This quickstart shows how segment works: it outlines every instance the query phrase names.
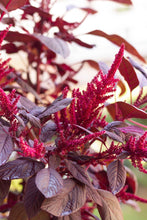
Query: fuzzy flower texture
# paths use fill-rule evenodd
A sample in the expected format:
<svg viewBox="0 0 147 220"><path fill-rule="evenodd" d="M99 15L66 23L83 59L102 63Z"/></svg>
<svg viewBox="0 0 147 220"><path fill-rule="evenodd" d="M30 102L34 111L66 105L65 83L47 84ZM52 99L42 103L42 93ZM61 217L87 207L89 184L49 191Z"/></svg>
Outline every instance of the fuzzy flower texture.
<svg viewBox="0 0 147 220"><path fill-rule="evenodd" d="M105 121L105 117L106 116L102 117L102 111L104 107L104 103L111 97L112 97L115 90L116 86L117 79L114 78L115 73L119 66L121 62L123 56L124 50L124 45L123 43L110 69L106 75L100 70L98 73L90 83L88 83L86 91L82 91L82 92L78 89L73 90L72 94L73 100L69 108L64 109L59 113L55 113L55 121L57 125L58 135L59 133L57 143L58 151L61 155L65 155L70 151L80 151L80 153L84 153L84 149L82 147L89 141L93 141L98 138L105 132L101 129L108 123ZM67 95L67 90L64 90L63 93L64 99Z"/></svg>

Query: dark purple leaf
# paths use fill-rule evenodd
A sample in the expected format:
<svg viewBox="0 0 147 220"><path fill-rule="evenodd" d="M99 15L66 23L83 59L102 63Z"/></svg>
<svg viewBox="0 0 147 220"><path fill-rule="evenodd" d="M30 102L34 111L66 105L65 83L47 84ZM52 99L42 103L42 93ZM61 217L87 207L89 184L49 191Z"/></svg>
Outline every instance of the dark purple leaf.
<svg viewBox="0 0 147 220"><path fill-rule="evenodd" d="M65 58L69 55L70 52L68 46L67 42L66 42L59 38L58 37L50 38L49 37L37 34L33 34L33 36L37 39L49 49L54 52L58 54L59 54Z"/></svg>
<svg viewBox="0 0 147 220"><path fill-rule="evenodd" d="M18 0L10 0L12 1L8 0L1 0L1 3L6 7L8 4L7 10L10 11L17 9L25 5L27 1L28 0L20 0L22 1Z"/></svg>
<svg viewBox="0 0 147 220"><path fill-rule="evenodd" d="M85 185L90 186L92 185L89 178L88 174L84 168L75 162L69 160L65 160L66 164L66 165L68 169L75 179L76 179L82 183L87 184Z"/></svg>
<svg viewBox="0 0 147 220"><path fill-rule="evenodd" d="M121 46L123 42L125 45L125 50L132 54L133 55L139 58L141 61L146 62L145 60L132 45L123 38L115 34L109 35L104 32L100 30L96 30L92 31L86 34L90 34L103 37L107 39L118 46Z"/></svg>
<svg viewBox="0 0 147 220"><path fill-rule="evenodd" d="M37 187L40 191L46 198L50 198L57 195L61 190L63 186L63 180L59 173L54 169L50 168L45 168L41 170L37 173L35 180L35 183Z"/></svg>
<svg viewBox="0 0 147 220"><path fill-rule="evenodd" d="M34 176L30 178L27 183L26 188L24 200L24 204L27 214L28 217L31 218L37 214L40 210L41 205L44 200L44 195L40 192L36 186L35 181L35 176ZM43 182L44 180L42 179L41 181Z"/></svg>
<svg viewBox="0 0 147 220"><path fill-rule="evenodd" d="M57 127L55 123L51 120L49 121L42 127L41 131L40 136L39 136L41 141L43 142L47 142L47 141L51 140L51 139L55 134L57 130Z"/></svg>
<svg viewBox="0 0 147 220"><path fill-rule="evenodd" d="M117 131L116 129L112 131L111 132L106 130L104 134L105 135L107 136L113 140L118 141L116 142L124 143L125 139L125 135L121 132L120 131L118 135L118 131L117 133L114 132Z"/></svg>
<svg viewBox="0 0 147 220"><path fill-rule="evenodd" d="M25 178L29 177L33 175L39 171L44 168L44 164L41 162L36 161L30 158L22 158L24 157L11 161L7 162L7 163L0 166L0 178L2 178L4 180L9 180L14 179Z"/></svg>
<svg viewBox="0 0 147 220"><path fill-rule="evenodd" d="M126 179L126 171L124 166L122 162L120 161L122 160L117 160L112 162L108 165L107 170L107 174L111 191L114 194L116 194L124 187Z"/></svg>
<svg viewBox="0 0 147 220"><path fill-rule="evenodd" d="M73 99L71 98L64 98L66 99L62 99L60 100L55 102L55 101L41 113L40 114L38 117L41 118L48 116L65 108L70 104Z"/></svg>
<svg viewBox="0 0 147 220"><path fill-rule="evenodd" d="M8 219L9 220L28 220L27 214L24 206L23 202L18 202L18 203L14 205L10 212ZM49 214L46 212L41 210L41 211L38 212L37 215L30 219L31 220L50 220Z"/></svg>
<svg viewBox="0 0 147 220"><path fill-rule="evenodd" d="M29 113L33 108L37 107L36 104L27 98L22 96L21 95L17 103L17 107L20 109L24 109L28 111Z"/></svg>
<svg viewBox="0 0 147 220"><path fill-rule="evenodd" d="M112 139L122 143L126 140L125 139L126 135L120 130L117 128L124 127L128 126L128 124L124 122L120 121L114 121L110 123L104 127L105 133L104 135L106 135Z"/></svg>
<svg viewBox="0 0 147 220"><path fill-rule="evenodd" d="M119 70L121 74L127 82L131 91L139 85L139 82L135 71L131 64L128 60L123 57L121 63L119 67Z"/></svg>
<svg viewBox="0 0 147 220"><path fill-rule="evenodd" d="M81 220L81 211L76 211L78 212L73 213L70 215L65 216L61 217L54 217L53 220Z"/></svg>
<svg viewBox="0 0 147 220"><path fill-rule="evenodd" d="M51 155L49 158L49 167L53 168L54 169L58 168L60 164L61 160L61 158L60 157L55 155Z"/></svg>
<svg viewBox="0 0 147 220"><path fill-rule="evenodd" d="M97 190L101 197L102 201L102 206L98 206L98 208L100 215L102 219L103 220L123 220L123 217L121 209L117 198L110 192L105 190L99 189Z"/></svg>
<svg viewBox="0 0 147 220"><path fill-rule="evenodd" d="M17 203L16 203L11 210L9 215L8 220L17 220L15 219L20 220L28 220L25 208L24 209L24 204L21 202Z"/></svg>
<svg viewBox="0 0 147 220"><path fill-rule="evenodd" d="M100 205L102 205L102 201L100 196L97 191L96 188L87 186L86 185L87 197L90 201L91 200L98 205L102 206Z"/></svg>
<svg viewBox="0 0 147 220"><path fill-rule="evenodd" d="M0 206L7 195L10 187L11 181L9 180L4 180L0 179Z"/></svg>
<svg viewBox="0 0 147 220"><path fill-rule="evenodd" d="M118 130L119 130L125 134L125 139L126 141L131 137L129 136L133 136L137 138L138 138L143 135L145 131L141 128L137 126L131 125L129 125L125 127L119 127Z"/></svg>
<svg viewBox="0 0 147 220"><path fill-rule="evenodd" d="M86 200L86 194L85 185L74 181L75 180L69 179L65 179L63 188L60 194L51 198L45 199L41 207L44 210L50 213L55 216L60 217L72 214L74 212L78 211L84 204Z"/></svg>
<svg viewBox="0 0 147 220"><path fill-rule="evenodd" d="M23 111L20 111L20 114L26 119L35 127L41 128L41 124L40 119L36 117L32 114L31 113L27 113L25 110L21 110Z"/></svg>
<svg viewBox="0 0 147 220"><path fill-rule="evenodd" d="M9 134L9 128L0 124L0 139L1 137L0 142L0 165L1 165L6 162L9 158L11 154L13 151L13 142L11 136Z"/></svg>
<svg viewBox="0 0 147 220"><path fill-rule="evenodd" d="M42 102L42 101L40 97L36 91L25 81L19 77L18 76L16 80L17 82L21 87L22 91L29 92L27 93L32 93L35 97L37 99Z"/></svg>
<svg viewBox="0 0 147 220"><path fill-rule="evenodd" d="M69 55L69 50L67 42L57 37L51 38L49 38L49 37L37 34L32 34L21 33L17 32L9 31L6 37L4 38L9 42L21 42L26 43L38 41L45 46L50 50L58 54L59 54L65 58Z"/></svg>
<svg viewBox="0 0 147 220"><path fill-rule="evenodd" d="M80 165L87 163L85 162L89 162L91 160L92 156L84 155L82 155L76 152L72 151L73 152L69 152L68 155L68 159L76 162L79 164L82 164Z"/></svg>
<svg viewBox="0 0 147 220"><path fill-rule="evenodd" d="M138 118L147 119L147 113L144 111L130 104L123 102L120 101L112 104L110 104L106 106L113 119L122 120L129 118ZM119 115L117 116L117 114L119 111ZM116 119L116 115L117 117Z"/></svg>

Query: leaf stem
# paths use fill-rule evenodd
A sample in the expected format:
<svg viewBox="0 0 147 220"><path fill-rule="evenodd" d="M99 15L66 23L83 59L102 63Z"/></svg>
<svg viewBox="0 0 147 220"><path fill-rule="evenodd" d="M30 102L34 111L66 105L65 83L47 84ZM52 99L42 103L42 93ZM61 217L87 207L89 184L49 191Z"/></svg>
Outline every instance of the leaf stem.
<svg viewBox="0 0 147 220"><path fill-rule="evenodd" d="M127 119L127 120L136 125L147 129L147 126L140 123L132 120L133 119Z"/></svg>

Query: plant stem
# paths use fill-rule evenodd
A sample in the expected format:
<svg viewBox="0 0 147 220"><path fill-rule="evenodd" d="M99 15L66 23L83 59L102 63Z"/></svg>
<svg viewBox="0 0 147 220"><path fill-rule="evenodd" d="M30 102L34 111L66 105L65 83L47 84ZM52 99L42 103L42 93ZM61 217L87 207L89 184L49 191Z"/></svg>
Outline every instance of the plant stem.
<svg viewBox="0 0 147 220"><path fill-rule="evenodd" d="M147 126L140 123L132 120L133 119L127 119L127 120L136 125L147 129Z"/></svg>

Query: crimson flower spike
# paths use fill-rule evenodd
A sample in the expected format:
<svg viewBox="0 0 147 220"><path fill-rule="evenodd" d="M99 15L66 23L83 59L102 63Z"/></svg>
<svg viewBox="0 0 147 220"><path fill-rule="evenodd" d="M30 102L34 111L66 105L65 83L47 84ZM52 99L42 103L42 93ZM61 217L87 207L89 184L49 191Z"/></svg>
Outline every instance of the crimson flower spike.
<svg viewBox="0 0 147 220"><path fill-rule="evenodd" d="M118 53L117 55L116 53L115 59L110 69L109 68L107 79L109 79L113 77L114 77L114 75L117 70L118 69L123 57L124 53L125 46L123 42Z"/></svg>

